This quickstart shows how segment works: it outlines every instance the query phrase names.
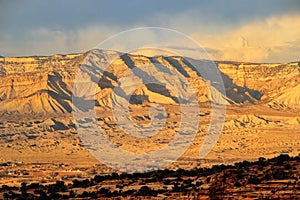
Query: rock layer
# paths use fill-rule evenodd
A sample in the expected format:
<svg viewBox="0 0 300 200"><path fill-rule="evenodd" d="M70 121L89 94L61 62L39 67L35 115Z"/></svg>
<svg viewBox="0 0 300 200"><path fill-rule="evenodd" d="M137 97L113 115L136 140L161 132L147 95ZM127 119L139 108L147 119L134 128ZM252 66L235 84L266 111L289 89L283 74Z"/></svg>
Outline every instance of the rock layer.
<svg viewBox="0 0 300 200"><path fill-rule="evenodd" d="M137 55L122 54L116 58L107 69L99 81L95 95L96 105L103 106L111 106L112 103L116 103L111 97L113 91L122 77L135 68L141 70L143 66L148 65L159 64L170 70L174 70L187 80L194 90L199 102L205 102L210 101L214 98L224 99L229 104L263 104L275 109L300 109L300 93L300 68L298 62L283 64L251 63L227 62L219 61L215 62L221 73L227 95L219 93L216 88L208 89L209 80L206 80L194 70L192 65L185 58L179 57L149 57ZM67 113L72 111L72 97L73 85L76 75L81 64L88 62L90 67L96 64L91 60L87 61L85 58L92 53L95 57L99 60L108 55L118 55L115 51L96 51L79 54L28 57L16 58L0 58L0 113ZM152 84L137 88L131 97L131 103L137 104L141 104L145 101L167 104L176 104L184 92L184 86L180 87L182 91L177 91L177 96L170 88ZM144 76L154 76L147 72L142 72ZM173 80L167 80L167 84L172 84ZM203 63L204 66L206 61L198 61ZM162 76L159 71L158 69L158 76ZM143 77L137 77L140 81Z"/></svg>

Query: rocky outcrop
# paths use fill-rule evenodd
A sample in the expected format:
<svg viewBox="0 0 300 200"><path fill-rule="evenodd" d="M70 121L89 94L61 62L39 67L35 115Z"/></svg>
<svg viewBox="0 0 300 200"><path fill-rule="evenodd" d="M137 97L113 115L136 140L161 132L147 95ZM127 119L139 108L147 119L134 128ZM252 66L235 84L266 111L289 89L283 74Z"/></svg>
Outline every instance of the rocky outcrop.
<svg viewBox="0 0 300 200"><path fill-rule="evenodd" d="M250 97L254 97L256 100L260 100L266 102L277 102L284 103L283 101L276 98L284 94L289 90L294 91L294 94L299 97L299 92L297 92L296 88L299 84L300 79L300 68L298 62L283 64L271 64L235 63L225 63L219 62L218 65L220 70L223 74L223 78L226 88L228 97L231 93L236 91L239 93L243 92L245 94ZM294 102L289 101L289 103L285 101L286 106L296 106Z"/></svg>
<svg viewBox="0 0 300 200"><path fill-rule="evenodd" d="M4 112L33 113L60 113L71 112L71 92L74 79L78 65L81 61L84 55L82 54L75 54L73 55L61 55L21 58L5 58L5 61L0 62L0 111Z"/></svg>

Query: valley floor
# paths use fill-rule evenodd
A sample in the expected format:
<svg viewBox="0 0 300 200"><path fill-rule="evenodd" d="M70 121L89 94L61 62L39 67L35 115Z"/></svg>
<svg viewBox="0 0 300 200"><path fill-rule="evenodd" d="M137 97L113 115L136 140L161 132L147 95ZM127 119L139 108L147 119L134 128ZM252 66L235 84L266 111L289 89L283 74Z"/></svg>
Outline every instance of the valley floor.
<svg viewBox="0 0 300 200"><path fill-rule="evenodd" d="M94 157L81 142L70 114L63 116L33 116L28 119L15 114L11 116L4 114L1 116L0 131L0 150L1 154L0 161L0 184L17 185L24 181L31 182L50 183L57 180L71 181L75 178L82 177L88 178L95 174L114 172L115 170L104 165ZM199 152L206 132L209 126L211 116L209 107L201 106L199 118L200 122L199 130L194 140L185 153L167 168L175 170L179 168L188 169L211 166L215 164L229 164L245 160L253 161L259 157L270 158L282 153L287 153L292 156L298 155L300 151L300 114L287 110L277 110L264 106L250 105L248 106L228 106L224 127L219 139L209 154L203 158L199 158ZM138 142L130 137L124 137L123 131L118 130L112 120L111 114L105 110L98 110L99 122L115 145L121 143L122 148L136 152L142 152L149 148L156 149L160 147L162 141L167 142L173 137L172 133L176 130L181 117L177 106L168 106L167 108L169 118L166 122L167 126L162 130L163 138L149 140L143 139ZM147 124L148 107L133 106L131 116L139 124ZM151 143L155 145L149 147Z"/></svg>

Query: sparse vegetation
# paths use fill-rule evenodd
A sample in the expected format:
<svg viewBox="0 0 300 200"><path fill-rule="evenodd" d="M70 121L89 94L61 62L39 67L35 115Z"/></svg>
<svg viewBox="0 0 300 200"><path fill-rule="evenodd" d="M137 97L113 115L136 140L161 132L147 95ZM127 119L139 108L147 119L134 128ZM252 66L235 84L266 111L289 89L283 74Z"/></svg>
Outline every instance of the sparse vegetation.
<svg viewBox="0 0 300 200"><path fill-rule="evenodd" d="M78 199L88 198L92 199L99 198L110 198L141 197L155 197L155 198L176 196L189 197L207 196L211 199L223 199L243 194L244 197L256 191L261 191L260 196L266 199L275 198L295 199L299 197L300 184L298 180L300 176L300 155L295 157L291 157L287 155L281 155L271 159L259 158L258 161L252 162L245 161L237 163L234 165L216 165L210 168L197 168L189 170L179 169L175 171L167 169L143 173L115 173L104 175L97 175L93 178L80 180L74 179L71 184L67 184L63 181L57 181L53 184L46 184L32 183L30 184L22 183L20 187L12 187L5 185L0 186L0 191L4 199L65 199L69 198Z"/></svg>

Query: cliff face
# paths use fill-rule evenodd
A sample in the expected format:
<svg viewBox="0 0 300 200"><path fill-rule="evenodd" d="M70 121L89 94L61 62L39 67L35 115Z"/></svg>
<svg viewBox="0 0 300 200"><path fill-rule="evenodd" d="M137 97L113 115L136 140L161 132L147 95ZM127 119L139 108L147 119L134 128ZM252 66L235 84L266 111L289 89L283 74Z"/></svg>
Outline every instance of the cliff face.
<svg viewBox="0 0 300 200"><path fill-rule="evenodd" d="M78 64L81 60L83 55L79 54L74 55L58 55L46 57L13 58L5 58L5 61L0 62L0 76L1 74L0 83L0 111L5 112L33 113L70 112L71 110L71 94L70 90L72 86Z"/></svg>
<svg viewBox="0 0 300 200"><path fill-rule="evenodd" d="M218 63L219 68L224 74L223 80L224 80L226 86L227 96L231 96L232 91L241 91L248 96L256 97L256 103L260 104L264 104L271 108L278 110L293 109L299 109L300 98L299 85L300 77L299 73L300 69L298 61L293 63L283 64L254 64L232 63ZM235 102L244 102L236 98ZM236 88L232 88L233 84L237 86Z"/></svg>
<svg viewBox="0 0 300 200"><path fill-rule="evenodd" d="M300 67L298 62L283 64L261 64L229 62L215 62L221 72L226 91L226 96L215 90L208 91L207 82L192 69L190 64L184 59L180 57L150 57L131 55L126 54L118 57L110 66L105 74L97 85L96 105L105 106L111 106L112 103L116 103L110 97L114 87L118 85L118 80L135 67L142 70L142 66L157 63L167 67L169 70L173 70L185 77L194 90L199 101L204 102L209 101L211 95L217 98L222 98L229 104L243 104L247 103L256 104L263 104L275 109L300 109ZM79 67L88 53L79 54L29 57L19 58L1 58L0 63L0 113L10 113L14 112L23 113L67 113L72 111L72 98L73 84ZM137 88L131 103L139 104L145 100L158 103L174 104L178 103L174 94L170 88L162 87L155 85ZM102 56L113 52L97 51L93 52L99 60ZM184 89L176 92L180 95L185 92L184 87L180 87ZM170 85L175 80L167 80ZM147 71L144 75L151 76ZM142 76L136 79L141 80ZM88 63L92 65L93 61ZM218 94L209 94L214 92Z"/></svg>

